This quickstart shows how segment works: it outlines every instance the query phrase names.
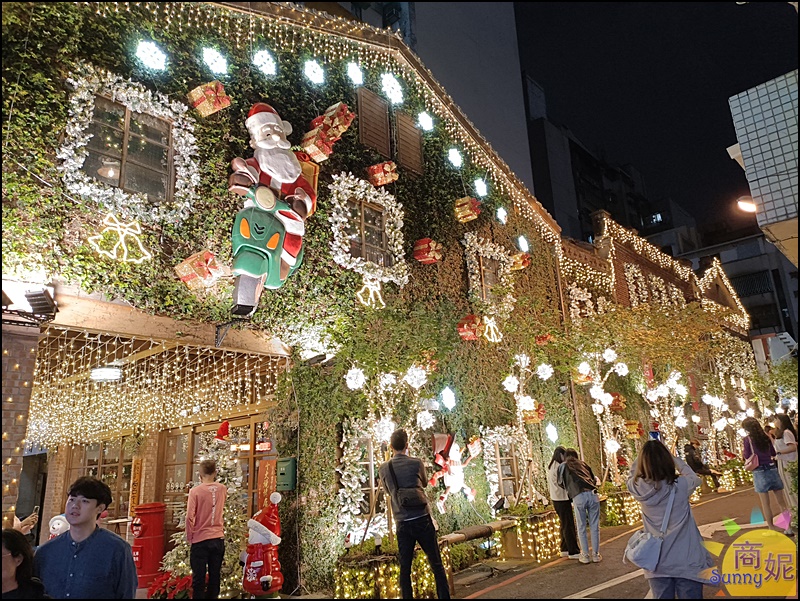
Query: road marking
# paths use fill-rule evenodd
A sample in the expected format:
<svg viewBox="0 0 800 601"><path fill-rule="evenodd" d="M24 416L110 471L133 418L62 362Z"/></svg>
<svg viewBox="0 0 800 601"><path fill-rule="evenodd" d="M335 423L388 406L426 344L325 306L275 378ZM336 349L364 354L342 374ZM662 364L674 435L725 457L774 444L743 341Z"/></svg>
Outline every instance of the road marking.
<svg viewBox="0 0 800 601"><path fill-rule="evenodd" d="M640 569L639 570L626 574L592 587L583 590L569 596L563 597L565 599L580 599L587 598L588 596L618 585L638 577L644 575L644 570Z"/></svg>
<svg viewBox="0 0 800 601"><path fill-rule="evenodd" d="M473 593L463 599L476 599L489 592L501 588L528 576L538 571L559 563L571 561L566 558L560 558L528 570L502 582ZM615 585L644 575L644 571L640 569L612 580L564 598L585 598L585 595L598 592ZM719 500L732 495L753 491L752 485L744 489L731 492L723 495L717 494L705 501L692 505L692 508ZM639 526L600 543L601 547L640 529ZM707 528L717 523L704 525L700 528ZM653 598L649 591L646 599ZM752 525L742 527L758 527Z"/></svg>

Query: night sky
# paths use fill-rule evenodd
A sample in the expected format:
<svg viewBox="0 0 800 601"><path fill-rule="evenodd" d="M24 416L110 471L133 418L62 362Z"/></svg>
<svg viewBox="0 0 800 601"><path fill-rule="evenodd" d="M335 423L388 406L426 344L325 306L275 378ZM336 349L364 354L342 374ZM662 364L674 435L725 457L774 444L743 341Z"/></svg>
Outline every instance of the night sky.
<svg viewBox="0 0 800 601"><path fill-rule="evenodd" d="M549 120L569 128L587 148L614 165L633 164L643 174L650 199L671 197L696 217L700 226L722 219L737 228L753 220L733 208L738 197L750 193L743 170L728 155L725 148L737 142L727 98L797 68L798 62L798 16L788 2L763 2L738 5L734 2L609 3L515 2L521 65L545 90Z"/></svg>

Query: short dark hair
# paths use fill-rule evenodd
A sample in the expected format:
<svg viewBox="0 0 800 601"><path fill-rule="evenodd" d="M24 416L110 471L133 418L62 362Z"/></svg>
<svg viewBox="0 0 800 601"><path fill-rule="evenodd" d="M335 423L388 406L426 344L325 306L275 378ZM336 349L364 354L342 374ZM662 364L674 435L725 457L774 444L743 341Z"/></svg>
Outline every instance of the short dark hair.
<svg viewBox="0 0 800 601"><path fill-rule="evenodd" d="M576 449L572 448L569 448L564 451L564 457L565 461L568 458L579 459L579 455Z"/></svg>
<svg viewBox="0 0 800 601"><path fill-rule="evenodd" d="M408 445L408 435L404 429L398 429L392 433L390 440L391 447L395 450L402 451L406 449Z"/></svg>
<svg viewBox="0 0 800 601"><path fill-rule="evenodd" d="M22 557L22 561L16 569L15 577L18 583L21 584L30 582L33 576L33 550L25 535L18 531L10 528L2 529L2 546L15 558Z"/></svg>
<svg viewBox="0 0 800 601"><path fill-rule="evenodd" d="M205 459L200 462L199 467L201 475L209 476L214 475L217 470L217 465L215 460L211 459Z"/></svg>
<svg viewBox="0 0 800 601"><path fill-rule="evenodd" d="M108 485L104 482L96 478L89 476L83 476L73 482L68 491L68 496L73 497L82 496L88 499L92 499L96 500L98 505L103 504L107 509L111 504L113 500L111 491Z"/></svg>

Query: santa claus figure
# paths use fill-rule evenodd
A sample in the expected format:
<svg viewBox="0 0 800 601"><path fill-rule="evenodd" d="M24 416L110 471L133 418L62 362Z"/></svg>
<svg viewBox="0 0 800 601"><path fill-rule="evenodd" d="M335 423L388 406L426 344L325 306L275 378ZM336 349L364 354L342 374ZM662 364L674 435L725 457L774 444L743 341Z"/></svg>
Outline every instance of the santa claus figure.
<svg viewBox="0 0 800 601"><path fill-rule="evenodd" d="M280 570L281 566L278 559L278 546L281 541L281 529L278 511L278 504L281 500L280 493L275 492L270 495L269 502L266 507L257 513L248 522L249 534L247 548L242 554L242 560L244 564L243 581L243 589L249 594L255 597L263 597L276 596L282 586L284 578Z"/></svg>
<svg viewBox="0 0 800 601"><path fill-rule="evenodd" d="M243 210L237 214L232 232L233 256L233 272L237 277L234 294L235 302L233 313L237 315L249 315L256 309L262 287L277 290L302 263L305 220L314 213L316 206L316 191L303 175L299 157L308 158L305 154L292 152L287 137L292 131L291 123L282 120L273 107L263 103L256 103L251 109L245 124L250 134L254 157L246 159L236 157L232 162L233 173L229 179L229 190L246 198Z"/></svg>
<svg viewBox="0 0 800 601"><path fill-rule="evenodd" d="M439 478L443 478L446 489L437 501L436 505L440 513L445 513L445 502L451 493L463 491L469 502L473 501L475 497L475 490L467 486L464 479L464 469L480 451L480 444L479 439L469 446L470 454L466 461L462 463L462 455L460 446L453 441L451 434L441 453L436 453L435 462L443 468L434 474L429 483L433 487Z"/></svg>

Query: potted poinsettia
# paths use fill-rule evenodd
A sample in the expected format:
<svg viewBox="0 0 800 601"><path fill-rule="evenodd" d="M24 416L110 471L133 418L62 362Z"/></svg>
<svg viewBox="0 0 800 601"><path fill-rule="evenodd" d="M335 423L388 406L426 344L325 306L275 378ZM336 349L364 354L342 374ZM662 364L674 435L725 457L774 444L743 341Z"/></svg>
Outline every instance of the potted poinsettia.
<svg viewBox="0 0 800 601"><path fill-rule="evenodd" d="M192 579L190 575L182 577L173 576L173 572L165 572L154 581L148 589L148 599L187 599L191 598L191 591Z"/></svg>

